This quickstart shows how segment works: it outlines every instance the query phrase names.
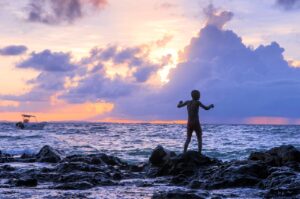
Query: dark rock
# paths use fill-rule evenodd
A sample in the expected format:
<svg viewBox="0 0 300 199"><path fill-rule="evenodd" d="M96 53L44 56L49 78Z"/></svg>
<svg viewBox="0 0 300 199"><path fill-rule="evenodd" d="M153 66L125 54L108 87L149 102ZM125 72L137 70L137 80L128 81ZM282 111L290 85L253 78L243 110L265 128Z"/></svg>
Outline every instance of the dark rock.
<svg viewBox="0 0 300 199"><path fill-rule="evenodd" d="M131 165L129 166L129 170L133 172L140 172L144 171L144 170L147 165L148 164L140 164L136 165Z"/></svg>
<svg viewBox="0 0 300 199"><path fill-rule="evenodd" d="M251 160L262 161L269 165L274 166L281 166L291 162L300 162L300 151L295 148L294 146L290 145L281 145L283 146L273 148L267 151L263 152L255 152L250 154L249 159Z"/></svg>
<svg viewBox="0 0 300 199"><path fill-rule="evenodd" d="M149 161L151 165L147 173L149 177L168 176L168 175L177 176L181 174L187 176L192 176L197 174L199 169L204 168L208 166L220 164L222 162L215 159L210 158L206 156L202 155L195 151L189 151L183 154L177 155L172 153L165 149L161 146L157 146L152 153Z"/></svg>
<svg viewBox="0 0 300 199"><path fill-rule="evenodd" d="M285 198L294 199L299 199L300 197L299 187L297 187L293 189L289 188L288 189L286 188L282 188L272 189L267 192L265 196L265 198L278 198L280 196Z"/></svg>
<svg viewBox="0 0 300 199"><path fill-rule="evenodd" d="M162 192L154 193L154 196L153 194L152 199L205 199L209 197L209 193L205 191L189 191L175 190L171 190L173 191L166 192Z"/></svg>
<svg viewBox="0 0 300 199"><path fill-rule="evenodd" d="M270 171L271 174L259 184L260 188L269 189L280 186L290 184L296 177L297 179L297 173L296 173L291 169L287 167L273 167L275 168L271 168Z"/></svg>
<svg viewBox="0 0 300 199"><path fill-rule="evenodd" d="M36 158L38 162L42 162L55 163L59 162L61 159L59 154L58 151L57 151L51 147L47 145L46 145L38 152L40 153L36 154Z"/></svg>
<svg viewBox="0 0 300 199"><path fill-rule="evenodd" d="M195 175L198 171L200 169L208 166L215 165L221 163L218 160L210 158L206 156L202 155L195 151L189 151L187 152L179 155L173 158L171 162L168 166L168 168L169 168L167 173L173 175L183 174L189 176Z"/></svg>
<svg viewBox="0 0 300 199"><path fill-rule="evenodd" d="M192 189L197 189L201 188L202 184L203 183L197 180L194 180L189 183L189 187Z"/></svg>
<svg viewBox="0 0 300 199"><path fill-rule="evenodd" d="M186 153L178 155L165 149L161 146L156 147L149 159L149 163L134 164L126 162L116 157L107 155L102 153L85 155L84 154L68 156L62 160L58 152L50 147L45 145L38 154L33 156L25 154L20 157L15 157L8 155L0 154L0 160L11 162L13 161L25 163L35 159L44 162L56 162L56 165L49 164L43 168L32 164L27 168L13 167L9 165L0 165L0 177L3 179L1 187L16 186L37 186L37 184L50 185L57 189L89 189L96 186L134 186L139 187L156 186L160 184L167 185L187 186L182 190L177 190L154 193L153 198L206 198L208 197L223 198L219 195L210 195L206 192L198 189L218 189L244 187L257 188L262 189L259 197L267 197L271 198L281 196L291 198L297 198L300 194L300 176L299 172L300 164L298 157L298 150L291 146L283 146L274 148L265 152L256 152L251 154L248 160L233 160L229 162L224 162L202 155L195 151L189 151ZM155 179L145 180L145 177L155 177Z"/></svg>
<svg viewBox="0 0 300 199"><path fill-rule="evenodd" d="M121 180L123 178L121 174L119 173L114 173L112 177L113 180Z"/></svg>
<svg viewBox="0 0 300 199"><path fill-rule="evenodd" d="M93 179L93 183L96 185L103 186L112 186L118 184L111 180L112 178L112 176L111 176L106 173L96 173Z"/></svg>
<svg viewBox="0 0 300 199"><path fill-rule="evenodd" d="M19 162L29 163L32 162L36 162L36 155L32 154L29 154L23 153L20 158L17 158L16 161Z"/></svg>
<svg viewBox="0 0 300 199"><path fill-rule="evenodd" d="M35 158L35 155L31 154L23 153L20 158L22 159Z"/></svg>
<svg viewBox="0 0 300 199"><path fill-rule="evenodd" d="M24 177L26 178L17 179L15 182L16 186L20 186L33 187L37 186L38 182L37 183L37 179L29 177Z"/></svg>
<svg viewBox="0 0 300 199"><path fill-rule="evenodd" d="M8 171L15 171L16 169L10 165L4 165L0 167L1 170Z"/></svg>
<svg viewBox="0 0 300 199"><path fill-rule="evenodd" d="M128 166L126 162L123 161L118 158L113 156L109 156L103 153L98 153L100 154L94 154L84 155L82 154L78 155L74 155L68 156L61 161L64 162L81 162L89 164L98 165L108 165L115 166L126 167Z"/></svg>
<svg viewBox="0 0 300 199"><path fill-rule="evenodd" d="M189 179L188 177L182 174L180 174L176 176L171 179L171 183L175 184L176 185L186 185L190 182L187 180Z"/></svg>
<svg viewBox="0 0 300 199"><path fill-rule="evenodd" d="M160 145L158 145L153 151L149 159L149 162L154 166L160 166L166 164L170 159L172 157L176 155L174 152L170 152L170 151L165 149Z"/></svg>
<svg viewBox="0 0 300 199"><path fill-rule="evenodd" d="M101 167L96 166L94 165L90 165L86 163L80 162L63 162L65 163L58 164L55 168L56 171L60 173L66 173L70 172L79 171L93 172L102 171Z"/></svg>
<svg viewBox="0 0 300 199"><path fill-rule="evenodd" d="M71 190L82 190L89 189L93 187L94 187L94 185L88 182L84 181L79 181L81 182L76 182L64 183L57 185L53 187L54 189Z"/></svg>
<svg viewBox="0 0 300 199"><path fill-rule="evenodd" d="M241 187L252 187L257 185L260 181L268 176L268 168L266 164L252 161L233 161L217 168L207 173L203 176L206 180L204 187L208 189L218 189L222 188Z"/></svg>
<svg viewBox="0 0 300 199"><path fill-rule="evenodd" d="M300 194L300 177L299 173L295 172L291 168L287 167L276 167L270 169L271 174L264 180L259 184L261 189L262 188L267 189L268 191L266 195L266 197L285 196L285 197L290 196L295 196Z"/></svg>
<svg viewBox="0 0 300 199"><path fill-rule="evenodd" d="M82 181L86 181L91 182L93 179L94 175L93 173L81 172L78 172L74 173L68 173L60 176L58 180L58 182L63 183L77 182Z"/></svg>
<svg viewBox="0 0 300 199"><path fill-rule="evenodd" d="M1 151L0 156L0 163L12 162L16 161L15 160L12 155L3 153Z"/></svg>
<svg viewBox="0 0 300 199"><path fill-rule="evenodd" d="M203 155L196 151L187 151L186 153L180 154L180 155L176 157L178 163L179 162L189 162L194 164L198 166L204 166L213 164L221 162L215 159L210 158L204 155Z"/></svg>
<svg viewBox="0 0 300 199"><path fill-rule="evenodd" d="M61 174L59 173L52 172L48 173L40 172L36 172L38 173L34 174L34 177L40 182L57 182L58 180L61 176Z"/></svg>

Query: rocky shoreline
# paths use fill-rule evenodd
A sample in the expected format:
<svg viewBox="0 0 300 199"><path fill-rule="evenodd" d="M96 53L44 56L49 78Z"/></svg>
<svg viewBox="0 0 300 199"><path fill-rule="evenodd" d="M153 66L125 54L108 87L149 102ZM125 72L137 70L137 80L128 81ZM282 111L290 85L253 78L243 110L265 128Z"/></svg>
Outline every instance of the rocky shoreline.
<svg viewBox="0 0 300 199"><path fill-rule="evenodd" d="M63 190L87 190L95 187L104 186L124 186L124 181L132 179L154 179L143 183L137 181L133 186L151 187L155 181L167 185L186 188L184 190L160 191L153 194L152 199L171 198L226 198L219 195L213 195L209 192L213 190L236 188L255 188L263 191L261 197L268 198L280 197L283 198L300 198L300 151L290 145L285 145L262 152L254 152L249 155L248 159L244 160L233 160L229 162L225 162L199 154L194 151L189 151L184 154L177 154L158 145L153 151L148 162L137 164L129 163L116 157L102 153L85 155L80 154L63 157L60 152L46 145L36 154L24 154L18 157L7 154L0 153L0 173L1 179L0 188L10 188L23 187L34 188L40 186L46 187L46 189ZM28 166L36 163L43 163L44 166L34 167ZM22 166L14 166L14 163L22 163Z"/></svg>

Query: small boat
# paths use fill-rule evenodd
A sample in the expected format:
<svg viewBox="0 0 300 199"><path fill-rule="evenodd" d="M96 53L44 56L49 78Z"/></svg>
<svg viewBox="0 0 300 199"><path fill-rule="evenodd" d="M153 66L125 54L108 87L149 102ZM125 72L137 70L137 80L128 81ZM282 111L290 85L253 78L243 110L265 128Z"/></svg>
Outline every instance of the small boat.
<svg viewBox="0 0 300 199"><path fill-rule="evenodd" d="M18 122L16 123L16 127L23 130L43 130L44 126L48 123L44 122L39 122L37 121L37 117L33 115L22 114L22 120L23 118L22 122ZM35 118L35 122L30 122L31 117L32 118Z"/></svg>

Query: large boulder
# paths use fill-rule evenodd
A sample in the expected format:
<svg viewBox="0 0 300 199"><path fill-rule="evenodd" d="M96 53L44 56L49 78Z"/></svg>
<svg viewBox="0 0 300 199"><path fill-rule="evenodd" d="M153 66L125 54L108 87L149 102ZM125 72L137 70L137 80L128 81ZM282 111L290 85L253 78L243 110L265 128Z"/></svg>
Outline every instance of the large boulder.
<svg viewBox="0 0 300 199"><path fill-rule="evenodd" d="M178 155L169 151L165 149L161 146L157 146L152 153L149 159L150 164L151 163L150 167L148 171L148 176L152 177L165 176L171 175L172 176L178 176L171 181L176 182L184 176L187 178L196 174L197 174L198 170L209 166L214 165L221 163L221 161L202 155L198 152L194 151L189 151L185 153Z"/></svg>
<svg viewBox="0 0 300 199"><path fill-rule="evenodd" d="M233 161L218 167L216 169L212 169L208 172L204 174L200 177L206 180L203 184L203 187L209 189L233 188L234 187L253 187L257 185L260 181L268 176L268 169L267 165L263 163L259 163L252 161Z"/></svg>
<svg viewBox="0 0 300 199"><path fill-rule="evenodd" d="M250 160L261 161L267 163L268 165L275 166L281 166L294 162L300 162L300 151L295 148L294 146L290 145L281 145L283 146L273 148L267 151L263 152L254 152L250 154L249 159Z"/></svg>
<svg viewBox="0 0 300 199"><path fill-rule="evenodd" d="M37 161L40 162L56 163L60 161L61 159L59 152L51 147L47 145L45 145L45 146L41 148L41 149L36 156Z"/></svg>

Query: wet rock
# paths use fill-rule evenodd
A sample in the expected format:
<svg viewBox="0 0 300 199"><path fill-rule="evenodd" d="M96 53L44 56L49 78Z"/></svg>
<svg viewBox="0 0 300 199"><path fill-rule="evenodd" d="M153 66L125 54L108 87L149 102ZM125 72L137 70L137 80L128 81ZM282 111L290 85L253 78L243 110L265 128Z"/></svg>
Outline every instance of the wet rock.
<svg viewBox="0 0 300 199"><path fill-rule="evenodd" d="M202 155L195 151L189 151L183 154L181 154L177 156L175 155L171 156L167 155L166 150L159 146L154 151L151 156L152 157L156 157L151 159L150 160L152 166L148 171L148 176L154 177L163 176L167 176L169 175L176 176L181 174L187 176L192 176L198 173L198 170L212 165L216 165L220 163L222 163L221 162L215 159L210 158L206 156ZM158 160L160 160L160 164L159 162Z"/></svg>
<svg viewBox="0 0 300 199"><path fill-rule="evenodd" d="M36 158L38 162L43 162L54 163L58 163L61 159L60 155L59 155L58 151L57 151L51 147L47 145L46 145L38 152L40 153L36 154Z"/></svg>
<svg viewBox="0 0 300 199"><path fill-rule="evenodd" d="M71 190L82 190L89 189L93 187L94 187L94 185L88 182L84 181L79 181L81 182L76 182L64 183L57 185L53 187L54 189Z"/></svg>
<svg viewBox="0 0 300 199"><path fill-rule="evenodd" d="M112 179L115 180L121 180L123 178L121 173L115 173L112 175Z"/></svg>
<svg viewBox="0 0 300 199"><path fill-rule="evenodd" d="M4 165L0 167L0 170L9 171L15 171L16 169L10 165Z"/></svg>
<svg viewBox="0 0 300 199"><path fill-rule="evenodd" d="M67 157L62 160L62 162L79 162L88 164L93 165L106 165L115 166L123 168L128 168L129 165L125 162L118 158L113 156L109 156L103 153L98 153L100 154L95 154L83 155L85 154L67 156Z"/></svg>
<svg viewBox="0 0 300 199"><path fill-rule="evenodd" d="M140 172L144 171L144 170L148 165L145 163L141 164L135 165L130 165L129 168L130 171L133 172Z"/></svg>
<svg viewBox="0 0 300 199"><path fill-rule="evenodd" d="M50 182L57 182L58 180L61 176L61 174L60 173L50 172L50 173L38 171L35 175L34 173L34 177L40 182L45 182L43 183Z"/></svg>
<svg viewBox="0 0 300 199"><path fill-rule="evenodd" d="M273 166L282 166L288 163L293 162L300 162L300 151L295 148L294 146L290 145L281 145L283 146L273 148L267 151L263 152L254 152L250 154L249 159L249 160L253 160L265 162L267 164Z"/></svg>
<svg viewBox="0 0 300 199"><path fill-rule="evenodd" d="M24 153L19 157L21 158L17 158L16 161L21 162L25 162L26 164L26 162L30 163L31 162L36 162L36 155L32 154L28 154Z"/></svg>
<svg viewBox="0 0 300 199"><path fill-rule="evenodd" d="M206 174L203 176L206 180L204 187L208 189L216 189L236 187L253 187L257 185L260 181L268 176L268 169L267 165L263 163L259 163L252 161L234 161L229 163L228 163L219 167L215 170L210 173Z"/></svg>
<svg viewBox="0 0 300 199"><path fill-rule="evenodd" d="M171 183L177 185L187 185L189 182L189 178L186 176L182 174L180 174L176 176L171 179Z"/></svg>
<svg viewBox="0 0 300 199"><path fill-rule="evenodd" d="M218 189L244 187L263 189L264 197L270 198L279 196L294 198L299 197L300 183L299 171L300 163L298 157L298 150L291 146L283 146L274 148L264 152L260 152L252 153L248 160L233 160L229 162L224 162L202 155L195 151L189 151L186 153L178 155L165 149L161 146L156 147L147 163L135 164L128 163L116 157L107 155L102 153L85 155L81 154L67 156L62 161L58 152L50 147L45 145L37 155L24 155L17 157L2 154L1 157L9 158L5 161L12 161L23 162L24 167L20 168L19 166L13 167L8 164L0 165L0 175L3 180L3 187L14 186L37 186L38 183L45 185L51 186L56 189L88 189L98 186L134 186L138 187L157 186L158 184L184 186L184 190L176 190L164 192L159 192L153 195L153 198L195 198L220 197L216 195L209 195L206 191L203 192L198 189ZM56 162L56 164L41 164L46 167L36 167L36 164L30 164L29 168L25 164L34 158L39 161ZM144 179L147 177L152 177L155 179Z"/></svg>
<svg viewBox="0 0 300 199"><path fill-rule="evenodd" d="M266 195L266 196L270 197L279 196L294 196L300 194L300 174L297 172L288 167L276 167L270 169L271 174L264 180L259 184L260 188L267 189L268 191Z"/></svg>
<svg viewBox="0 0 300 199"><path fill-rule="evenodd" d="M152 199L205 199L209 197L209 193L205 191L187 191L177 190L173 190L171 191L166 192L162 192L154 193L154 196L153 194Z"/></svg>
<svg viewBox="0 0 300 199"><path fill-rule="evenodd" d="M32 154L23 153L20 158L22 159L35 158L35 156L36 155Z"/></svg>
<svg viewBox="0 0 300 199"><path fill-rule="evenodd" d="M160 145L158 145L153 151L149 159L149 162L154 166L160 166L166 164L170 159L170 158L175 156L176 155L175 153L168 150L164 148Z"/></svg>
<svg viewBox="0 0 300 199"><path fill-rule="evenodd" d="M101 186L112 186L117 184L116 182L112 180L112 177L107 174L99 173L95 174L95 175L93 179L93 183L96 185Z"/></svg>
<svg viewBox="0 0 300 199"><path fill-rule="evenodd" d="M202 155L195 151L189 151L187 152L179 155L173 158L170 164L171 167L169 167L168 173L172 175L185 174L183 175L190 176L195 175L198 171L199 169L204 168L208 166L215 165L220 163L220 161L215 159L210 158L204 155Z"/></svg>
<svg viewBox="0 0 300 199"><path fill-rule="evenodd" d="M0 151L0 163L14 162L15 161L13 156L12 155L3 153Z"/></svg>
<svg viewBox="0 0 300 199"><path fill-rule="evenodd" d="M295 181L293 179L293 182L288 184L284 186L280 186L269 189L265 195L266 198L272 198L282 196L280 197L296 198L300 198L300 185L299 180Z"/></svg>
<svg viewBox="0 0 300 199"><path fill-rule="evenodd" d="M61 173L65 173L77 171L94 172L102 171L101 167L96 166L94 165L90 165L86 163L82 162L63 162L65 163L58 164L55 168L57 172Z"/></svg>
<svg viewBox="0 0 300 199"><path fill-rule="evenodd" d="M21 178L16 180L15 182L16 186L20 186L33 187L37 186L38 182L37 179L29 177L24 177L26 178Z"/></svg>
<svg viewBox="0 0 300 199"><path fill-rule="evenodd" d="M78 172L74 173L70 173L62 175L59 177L58 182L63 183L77 182L82 181L89 181L89 182L93 180L94 175L93 173L81 172Z"/></svg>
<svg viewBox="0 0 300 199"><path fill-rule="evenodd" d="M197 180L194 180L189 183L189 187L192 189L197 189L201 188L202 184L203 183Z"/></svg>

